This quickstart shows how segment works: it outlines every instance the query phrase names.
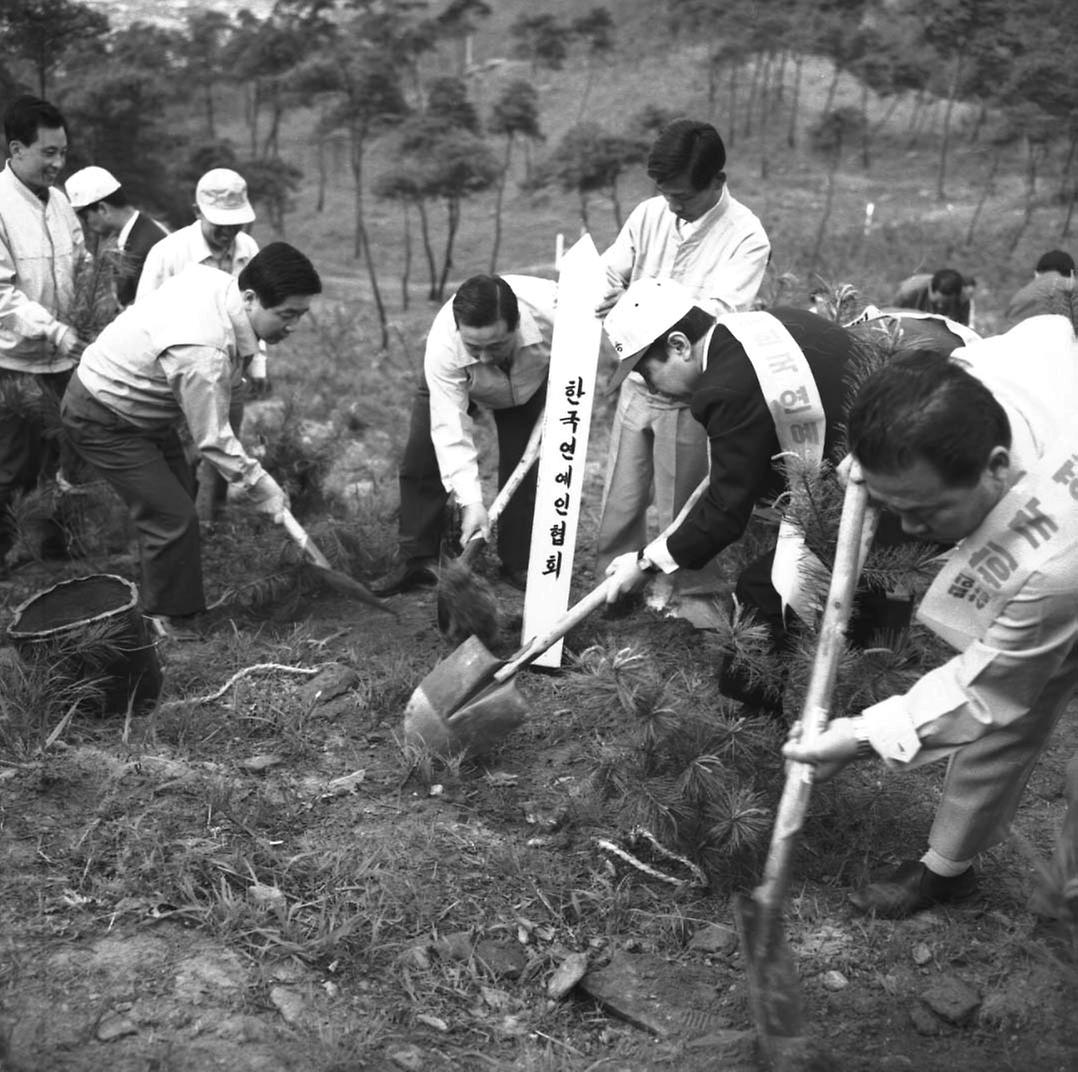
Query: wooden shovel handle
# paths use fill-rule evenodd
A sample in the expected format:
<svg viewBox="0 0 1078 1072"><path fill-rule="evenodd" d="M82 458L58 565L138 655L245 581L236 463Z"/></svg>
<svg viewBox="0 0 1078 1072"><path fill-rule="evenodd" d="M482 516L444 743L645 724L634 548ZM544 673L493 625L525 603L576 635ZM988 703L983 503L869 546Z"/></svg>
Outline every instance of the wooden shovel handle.
<svg viewBox="0 0 1078 1072"><path fill-rule="evenodd" d="M532 638L504 665L493 675L494 682L503 682L516 674L519 670L544 652L573 628L606 602L608 579L604 578L602 582L567 611L547 632ZM676 530L709 486L710 477L705 477L693 492L675 519L662 533L663 538Z"/></svg>
<svg viewBox="0 0 1078 1072"><path fill-rule="evenodd" d="M507 504L537 460L541 445L545 412L545 407L538 416L522 455L515 468L497 494L488 511L488 521L492 525L497 521ZM467 564L487 541L477 533L464 545L460 558L461 564Z"/></svg>
<svg viewBox="0 0 1078 1072"><path fill-rule="evenodd" d="M593 612L605 604L608 579L604 578L601 583L570 608L566 612L548 631L532 638L504 665L493 676L493 682L504 682L514 675L522 668L545 651Z"/></svg>
<svg viewBox="0 0 1078 1072"><path fill-rule="evenodd" d="M822 732L828 720L831 698L845 641L845 634L860 569L860 550L866 518L868 494L859 466L855 459L850 469L839 528L832 576L801 716L801 731L807 741ZM812 784L813 768L809 764L790 763L778 809L762 882L754 893L754 898L764 911L777 912L783 900L793 850L806 813Z"/></svg>
<svg viewBox="0 0 1078 1072"><path fill-rule="evenodd" d="M331 569L329 562L321 552L313 543L309 535L290 510L286 509L283 513L281 522L290 537L316 566L325 569Z"/></svg>
<svg viewBox="0 0 1078 1072"><path fill-rule="evenodd" d="M488 511L488 517L491 525L499 518L506 505L538 458L542 440L545 411L545 407L539 414L524 450L518 463L494 499Z"/></svg>

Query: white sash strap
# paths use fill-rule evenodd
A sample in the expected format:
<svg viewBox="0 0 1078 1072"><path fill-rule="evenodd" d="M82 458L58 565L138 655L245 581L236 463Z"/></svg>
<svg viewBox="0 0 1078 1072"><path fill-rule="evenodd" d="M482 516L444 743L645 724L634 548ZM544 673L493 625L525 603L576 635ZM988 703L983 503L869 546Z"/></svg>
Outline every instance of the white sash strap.
<svg viewBox="0 0 1078 1072"><path fill-rule="evenodd" d="M810 467L818 467L823 458L826 418L817 385L804 354L785 326L770 313L737 313L719 318L719 322L739 341L752 365L771 413L782 453L796 455ZM826 567L808 550L800 530L784 518L780 525L770 580L782 599L783 613L789 605L802 621L811 622L820 608L814 585L805 585L805 573L826 576Z"/></svg>
<svg viewBox="0 0 1078 1072"><path fill-rule="evenodd" d="M842 325L846 329L864 324L874 320L899 319L926 319L939 321L953 334L967 344L980 341L981 337L973 329L950 319L942 314L918 310L900 308L882 309L870 303L858 316Z"/></svg>
<svg viewBox="0 0 1078 1072"><path fill-rule="evenodd" d="M990 625L1043 563L1068 548L1078 550L1078 450L1068 449L1045 458L1035 473L1024 473L978 527L955 548L927 592L917 613L919 619L950 645L961 651L985 634Z"/></svg>

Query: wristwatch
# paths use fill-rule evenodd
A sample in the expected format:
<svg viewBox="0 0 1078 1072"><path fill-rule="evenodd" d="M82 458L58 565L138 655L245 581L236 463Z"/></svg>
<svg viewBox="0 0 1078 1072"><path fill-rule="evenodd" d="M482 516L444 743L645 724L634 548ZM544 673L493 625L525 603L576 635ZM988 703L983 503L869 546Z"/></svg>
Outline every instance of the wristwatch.
<svg viewBox="0 0 1078 1072"><path fill-rule="evenodd" d="M644 550L641 550L638 555L636 564L638 569L642 572L647 573L656 573L660 571L659 566L647 557Z"/></svg>
<svg viewBox="0 0 1078 1072"><path fill-rule="evenodd" d="M849 719L857 745L856 758L861 759L875 755L875 750L869 740L866 721L863 716L854 716Z"/></svg>

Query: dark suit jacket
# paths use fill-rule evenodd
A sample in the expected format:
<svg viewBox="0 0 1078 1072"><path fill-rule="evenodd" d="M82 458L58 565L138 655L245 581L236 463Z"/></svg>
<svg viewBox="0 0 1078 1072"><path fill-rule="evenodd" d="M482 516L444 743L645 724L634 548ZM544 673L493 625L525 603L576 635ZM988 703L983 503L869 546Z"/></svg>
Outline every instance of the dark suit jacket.
<svg viewBox="0 0 1078 1072"><path fill-rule="evenodd" d="M126 245L120 254L116 277L116 290L117 298L121 306L125 307L134 301L137 287L146 256L151 247L166 236L167 232L151 218L139 211L128 237Z"/></svg>
<svg viewBox="0 0 1078 1072"><path fill-rule="evenodd" d="M708 430L711 460L709 488L677 530L667 540L668 550L680 567L699 568L743 534L757 501L770 502L784 490L784 476L772 459L781 451L772 416L755 372L741 344L720 324L712 334L706 369L689 405L694 418ZM846 367L856 351L856 341L849 331L813 313L795 308L775 308L768 312L782 322L805 355L819 392L826 418L825 457L833 461L844 416L847 390Z"/></svg>

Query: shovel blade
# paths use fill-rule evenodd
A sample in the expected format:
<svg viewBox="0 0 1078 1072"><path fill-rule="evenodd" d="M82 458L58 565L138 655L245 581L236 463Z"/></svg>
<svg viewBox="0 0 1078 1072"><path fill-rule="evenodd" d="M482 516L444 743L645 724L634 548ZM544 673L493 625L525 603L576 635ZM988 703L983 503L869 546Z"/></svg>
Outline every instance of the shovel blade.
<svg viewBox="0 0 1078 1072"><path fill-rule="evenodd" d="M776 1072L804 1072L815 1067L818 1054L806 1035L798 974L792 954L786 941L780 913L766 908L751 896L739 895L733 902L749 989L750 1003L761 1047L770 1068Z"/></svg>
<svg viewBox="0 0 1078 1072"><path fill-rule="evenodd" d="M405 709L403 723L403 736L406 747L419 751L428 751L438 756L447 758L453 754L453 736L445 716L433 707L421 688L416 688Z"/></svg>
<svg viewBox="0 0 1078 1072"><path fill-rule="evenodd" d="M477 756L488 752L526 720L528 712L527 705L512 680L492 685L465 704L448 719L448 727L457 749L470 756Z"/></svg>
<svg viewBox="0 0 1078 1072"><path fill-rule="evenodd" d="M489 682L495 672L502 664L477 637L471 636L427 674L413 692L405 708L403 733L406 744L418 748L426 748L438 755L449 756L461 750L455 746L455 735L448 723L448 717Z"/></svg>

